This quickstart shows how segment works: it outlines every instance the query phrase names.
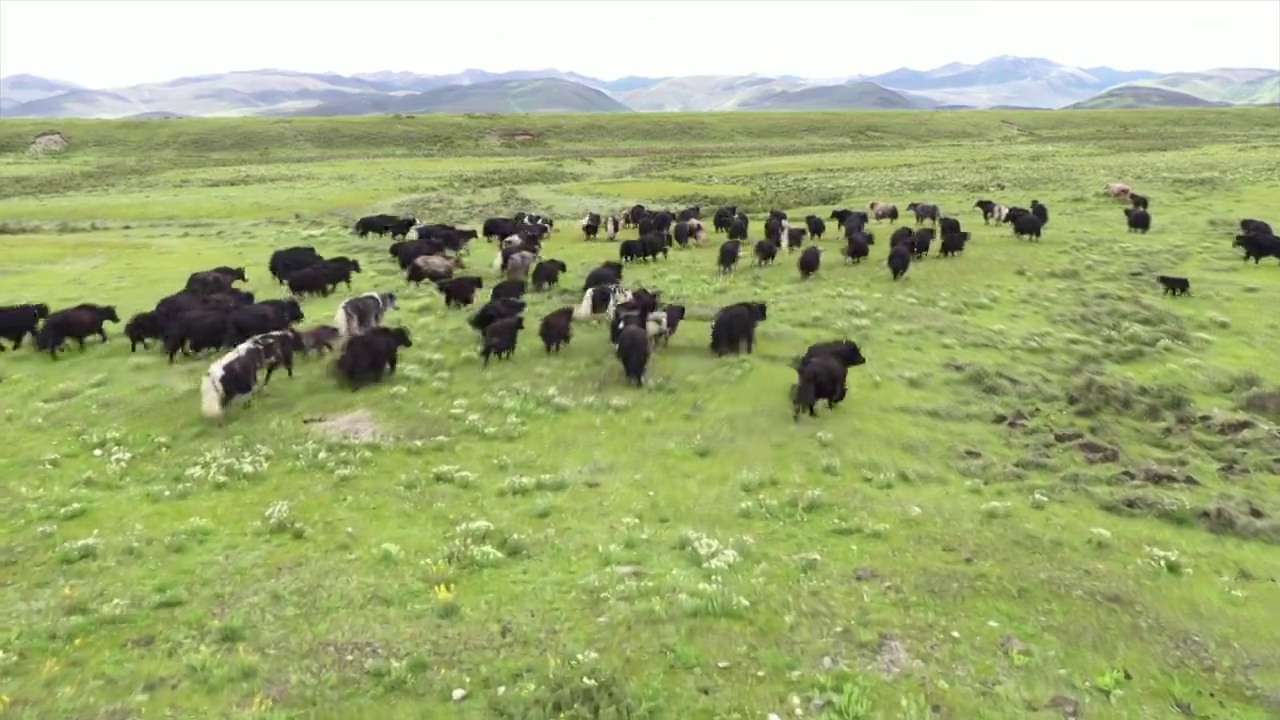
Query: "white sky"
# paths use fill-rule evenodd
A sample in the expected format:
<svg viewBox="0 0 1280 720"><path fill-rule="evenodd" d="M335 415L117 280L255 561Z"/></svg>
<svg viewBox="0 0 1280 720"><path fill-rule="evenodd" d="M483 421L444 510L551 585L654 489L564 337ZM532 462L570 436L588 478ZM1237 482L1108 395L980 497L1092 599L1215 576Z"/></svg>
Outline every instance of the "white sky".
<svg viewBox="0 0 1280 720"><path fill-rule="evenodd" d="M266 68L349 74L382 69L440 75L473 67L493 71L554 68L609 80L626 75L789 74L816 78L878 73L905 66L924 70L954 61L974 63L999 55L1044 57L1064 64L1173 72L1223 67L1280 67L1280 0L1112 0L952 1L652 0L469 0L462 2L307 0L284 1L212 0L0 0L0 75L28 73L103 89L185 76Z"/></svg>

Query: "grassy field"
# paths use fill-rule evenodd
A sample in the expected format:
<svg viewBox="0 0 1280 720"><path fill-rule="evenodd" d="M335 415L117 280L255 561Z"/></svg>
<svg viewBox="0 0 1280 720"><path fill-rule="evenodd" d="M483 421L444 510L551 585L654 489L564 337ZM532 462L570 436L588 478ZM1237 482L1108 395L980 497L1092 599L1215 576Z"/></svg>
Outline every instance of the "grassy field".
<svg viewBox="0 0 1280 720"><path fill-rule="evenodd" d="M711 720L782 718L1276 718L1280 705L1280 393L1273 354L1280 341L1280 266L1242 262L1230 243L1239 217L1280 220L1280 114L1266 110L767 114L238 120L0 122L0 302L114 303L125 318L180 288L192 270L243 264L260 299L281 296L265 269L270 250L300 243L362 260L355 290L403 292L387 322L407 326L415 339L390 382L354 393L337 388L327 360L307 359L221 428L199 416L197 385L209 359L168 362L155 351L131 354L117 325L109 342L53 360L28 349L0 354L0 475L0 716L20 718L577 718ZM583 273L618 250L582 240L576 218L631 205L743 204L756 237L771 206L799 217L874 200L938 202L975 237L962 258L920 260L900 283L890 281L882 238L862 267L844 266L831 238L818 276L802 284L792 258L717 278L714 239L707 246L627 268L625 279L690 307L691 317L652 363L646 389L628 388L601 326L580 326L568 351L548 358L529 328L513 361L480 369L474 332L430 290L405 288L383 240L355 240L346 230L358 215L394 211L464 225L523 209L554 214L558 228L545 253L570 265L563 288L530 300L530 319L578 299ZM848 403L792 423L787 362L810 343L847 335L860 342L869 363L851 371ZM749 299L770 303L755 355L717 359L708 352L708 320L719 306ZM1039 198L1053 213L1041 243L1017 242L1005 228L984 227L972 203L982 196L1021 206ZM1133 237L1102 185L1125 180L1152 199L1153 232ZM63 155L27 156L29 139L52 126L72 140ZM1192 297L1162 298L1154 274L1189 276ZM330 321L340 297L305 301L306 325ZM487 278L492 249L478 242L469 264Z"/></svg>

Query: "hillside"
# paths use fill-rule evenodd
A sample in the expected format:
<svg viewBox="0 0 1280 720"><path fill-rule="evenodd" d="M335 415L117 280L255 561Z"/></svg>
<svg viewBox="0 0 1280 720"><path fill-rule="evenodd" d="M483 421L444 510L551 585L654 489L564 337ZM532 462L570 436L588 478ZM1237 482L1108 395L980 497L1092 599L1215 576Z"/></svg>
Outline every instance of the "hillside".
<svg viewBox="0 0 1280 720"><path fill-rule="evenodd" d="M308 108L281 113L296 115L345 115L379 113L525 113L630 112L629 108L601 91L567 80L543 79L539 80L510 80L446 86L424 92L402 95L348 94L332 101Z"/></svg>
<svg viewBox="0 0 1280 720"><path fill-rule="evenodd" d="M786 110L790 111L811 110L894 109L918 109L926 106L901 94L869 82L852 82L847 84L835 86L819 86L789 91L780 90L772 94L757 96L739 105L740 110Z"/></svg>
<svg viewBox="0 0 1280 720"><path fill-rule="evenodd" d="M473 68L456 73L436 75L383 70L349 76L270 69L230 72L120 88L90 88L31 75L17 75L0 79L0 117L77 117L118 118L140 116L264 116L417 112L619 112L629 109L643 112L892 108L979 108L1006 107L1059 108L1089 100L1117 86L1159 87L1209 100L1240 104L1273 104L1280 101L1280 71L1263 69L1214 69L1191 73L1161 74L1145 70L1123 70L1102 66L1078 68L1039 58L1001 56L976 64L950 63L928 70L902 68L877 75L815 78L751 75L628 76L607 80L553 68L496 72Z"/></svg>
<svg viewBox="0 0 1280 720"><path fill-rule="evenodd" d="M1231 103L1214 102L1186 93L1163 88L1132 85L1127 85L1115 88L1083 101L1070 105L1065 109L1124 109L1147 108L1186 108L1227 106Z"/></svg>

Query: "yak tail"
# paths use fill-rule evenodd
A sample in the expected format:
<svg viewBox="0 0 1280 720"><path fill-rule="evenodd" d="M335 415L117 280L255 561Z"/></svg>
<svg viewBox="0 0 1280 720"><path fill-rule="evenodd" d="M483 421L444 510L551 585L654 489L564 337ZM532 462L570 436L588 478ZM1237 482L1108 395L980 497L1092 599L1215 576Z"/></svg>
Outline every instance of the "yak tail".
<svg viewBox="0 0 1280 720"><path fill-rule="evenodd" d="M591 318L592 314L592 308L593 290L588 289L585 294L582 302L574 309L573 314L574 319L583 320Z"/></svg>
<svg viewBox="0 0 1280 720"><path fill-rule="evenodd" d="M223 394L219 381L214 379L214 371L209 371L202 380L200 389L201 399L201 411L206 418L213 419L221 418L223 413Z"/></svg>

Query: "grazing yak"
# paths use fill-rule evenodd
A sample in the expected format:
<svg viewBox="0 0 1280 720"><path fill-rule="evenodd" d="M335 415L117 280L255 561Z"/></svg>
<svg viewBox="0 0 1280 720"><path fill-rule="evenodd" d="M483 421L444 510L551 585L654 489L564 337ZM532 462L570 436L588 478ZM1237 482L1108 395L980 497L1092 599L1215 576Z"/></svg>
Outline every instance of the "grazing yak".
<svg viewBox="0 0 1280 720"><path fill-rule="evenodd" d="M727 306L718 311L712 320L710 349L718 356L741 352L741 346L745 344L747 354L753 353L756 326L767 319L767 302L743 302Z"/></svg>
<svg viewBox="0 0 1280 720"><path fill-rule="evenodd" d="M1190 294L1190 284L1188 279L1184 277L1158 275L1156 280L1163 288L1162 296L1172 293L1175 297L1179 295Z"/></svg>
<svg viewBox="0 0 1280 720"><path fill-rule="evenodd" d="M304 352L316 354L323 352L332 352L340 339L340 333L336 327L325 325L321 325L298 333L301 335Z"/></svg>
<svg viewBox="0 0 1280 720"><path fill-rule="evenodd" d="M50 309L47 304L41 303L7 306L0 306L0 339L8 340L14 344L13 349L19 349L24 338L29 335L34 339L36 338L40 321L49 317ZM4 345L0 343L0 351L5 351Z"/></svg>
<svg viewBox="0 0 1280 720"><path fill-rule="evenodd" d="M402 327L389 328L378 326L370 329L363 334L350 337L335 364L335 369L340 378L354 391L364 383L380 381L385 374L395 374L399 348L407 348L413 345L408 331Z"/></svg>
<svg viewBox="0 0 1280 720"><path fill-rule="evenodd" d="M202 414L208 419L220 419L231 400L238 396L250 396L257 384L258 373L264 366L267 371L261 387L267 386L272 375L278 367L283 367L292 378L294 352L304 350L302 338L295 330L281 330L254 336L240 344L212 364L201 381L200 388Z"/></svg>
<svg viewBox="0 0 1280 720"><path fill-rule="evenodd" d="M974 207L980 209L983 215L984 224L989 224L994 220L998 225L1004 222L1007 211L1006 207L993 201L984 199L975 202Z"/></svg>
<svg viewBox="0 0 1280 720"><path fill-rule="evenodd" d="M802 251L797 263L798 269L802 280L806 280L817 272L820 268L822 248L815 246L809 246Z"/></svg>
<svg viewBox="0 0 1280 720"><path fill-rule="evenodd" d="M1144 234L1150 230L1151 224L1151 217L1148 211L1140 208L1128 207L1123 210L1127 220L1127 224L1129 232L1138 232Z"/></svg>
<svg viewBox="0 0 1280 720"><path fill-rule="evenodd" d="M104 343L109 340L103 325L107 322L119 323L120 319L114 306L105 306L86 303L52 313L47 316L35 337L36 350L48 351L53 359L57 360L57 352L67 338L77 340L81 351L85 350L85 339L91 335L98 335Z"/></svg>
<svg viewBox="0 0 1280 720"><path fill-rule="evenodd" d="M383 317L388 310L398 309L396 293L388 292L370 292L344 300L337 309L333 324L339 331L343 340L360 335L381 324Z"/></svg>
<svg viewBox="0 0 1280 720"><path fill-rule="evenodd" d="M558 353L563 346L568 346L572 338L572 325L574 310L573 306L564 306L547 314L540 322L539 335L544 344L547 354L554 352Z"/></svg>
<svg viewBox="0 0 1280 720"><path fill-rule="evenodd" d="M877 222L887 219L892 223L899 219L899 212L897 207L893 204L884 203L879 201L870 201L867 206L872 218Z"/></svg>
<svg viewBox="0 0 1280 720"><path fill-rule="evenodd" d="M936 227L938 219L942 216L937 204L918 202L913 202L907 205L907 211L912 212L915 216L917 226L923 224L925 220L929 220Z"/></svg>

